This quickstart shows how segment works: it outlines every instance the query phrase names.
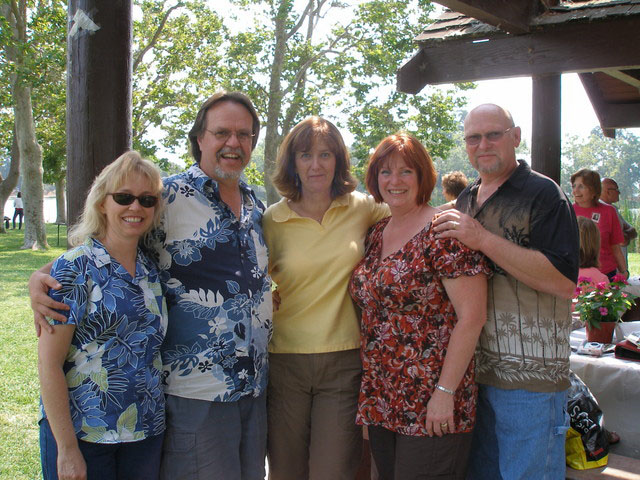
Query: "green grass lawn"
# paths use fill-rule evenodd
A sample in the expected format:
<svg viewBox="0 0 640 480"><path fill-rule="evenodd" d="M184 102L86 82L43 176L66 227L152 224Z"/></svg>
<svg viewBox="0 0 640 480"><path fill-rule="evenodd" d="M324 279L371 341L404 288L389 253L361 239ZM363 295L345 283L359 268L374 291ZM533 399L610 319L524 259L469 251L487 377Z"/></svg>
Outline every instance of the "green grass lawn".
<svg viewBox="0 0 640 480"><path fill-rule="evenodd" d="M629 253L628 256L629 271L631 276L636 276L640 275L640 253Z"/></svg>
<svg viewBox="0 0 640 480"><path fill-rule="evenodd" d="M27 292L27 279L34 270L56 258L64 251L64 247L57 247L57 226L47 225L48 240L52 246L48 251L19 250L23 240L23 231L11 230L5 235L0 235L0 479L37 479L41 477L40 470L37 421L39 390L37 374L37 344ZM66 245L66 235L61 229L60 245Z"/></svg>
<svg viewBox="0 0 640 480"><path fill-rule="evenodd" d="M0 479L40 479L40 470L37 419L39 391L37 372L37 344L27 292L27 281L33 271L57 257L64 251L64 247L57 247L57 226L47 225L48 238L52 248L45 252L26 250L19 250L23 240L22 231L11 230L5 235L0 235L0 419ZM640 275L640 253L629 254L630 271L632 275ZM66 246L66 234L61 231L60 244Z"/></svg>

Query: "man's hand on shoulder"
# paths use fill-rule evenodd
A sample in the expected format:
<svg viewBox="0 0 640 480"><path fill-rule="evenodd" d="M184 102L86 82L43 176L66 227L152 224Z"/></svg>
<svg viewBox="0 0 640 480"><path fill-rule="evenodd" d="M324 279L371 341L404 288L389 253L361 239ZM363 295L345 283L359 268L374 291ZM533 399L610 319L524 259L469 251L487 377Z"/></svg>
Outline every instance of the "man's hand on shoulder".
<svg viewBox="0 0 640 480"><path fill-rule="evenodd" d="M448 237L455 238L471 249L481 251L488 234L491 234L482 225L480 222L470 216L455 209L450 209L433 216L433 228L436 233L438 238L446 238Z"/></svg>
<svg viewBox="0 0 640 480"><path fill-rule="evenodd" d="M34 315L34 325L38 338L41 333L41 329L46 329L49 333L53 333L53 327L47 322L46 316L63 322L67 322L67 317L55 310L69 310L68 305L53 300L48 294L50 288L56 290L61 288L60 283L48 274L50 272L52 264L50 263L33 273L29 279L28 286L31 305Z"/></svg>

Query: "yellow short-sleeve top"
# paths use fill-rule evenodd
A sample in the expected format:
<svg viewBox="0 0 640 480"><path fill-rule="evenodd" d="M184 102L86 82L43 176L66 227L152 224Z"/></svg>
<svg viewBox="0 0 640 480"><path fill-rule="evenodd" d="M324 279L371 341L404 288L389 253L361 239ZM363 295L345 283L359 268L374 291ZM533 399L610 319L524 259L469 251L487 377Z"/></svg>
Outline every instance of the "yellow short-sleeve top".
<svg viewBox="0 0 640 480"><path fill-rule="evenodd" d="M299 216L289 206L286 198L269 207L263 216L263 229L269 252L269 271L278 288L281 303L278 311L274 312L273 324L274 330L268 350L273 353L325 353L359 348L359 326L355 310L348 292L348 283L353 269L364 254L364 241L368 228L390 214L387 205L376 203L372 196L354 192L335 198L320 223L312 219Z"/></svg>

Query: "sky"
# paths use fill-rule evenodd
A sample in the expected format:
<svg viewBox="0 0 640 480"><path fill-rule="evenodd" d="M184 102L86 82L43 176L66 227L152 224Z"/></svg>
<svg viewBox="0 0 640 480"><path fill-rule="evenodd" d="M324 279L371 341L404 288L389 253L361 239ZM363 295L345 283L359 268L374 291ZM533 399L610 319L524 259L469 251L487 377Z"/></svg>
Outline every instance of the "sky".
<svg viewBox="0 0 640 480"><path fill-rule="evenodd" d="M469 100L467 107L470 109L482 103L496 103L510 111L516 124L521 127L523 138L527 140L527 144L531 146L532 112L532 79L528 77L513 78L476 82L477 88L467 94ZM568 135L587 138L593 128L599 126L599 122L588 97L577 74L562 74L561 113L562 139Z"/></svg>

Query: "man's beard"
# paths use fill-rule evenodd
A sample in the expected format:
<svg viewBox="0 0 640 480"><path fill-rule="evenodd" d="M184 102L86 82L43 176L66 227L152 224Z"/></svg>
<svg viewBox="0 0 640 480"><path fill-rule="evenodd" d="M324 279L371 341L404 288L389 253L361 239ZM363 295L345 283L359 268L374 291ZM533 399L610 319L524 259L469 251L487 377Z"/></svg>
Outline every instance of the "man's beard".
<svg viewBox="0 0 640 480"><path fill-rule="evenodd" d="M216 177L222 180L236 180L240 178L243 170L237 171L226 171L222 169L219 165L216 165L214 169L214 173Z"/></svg>
<svg viewBox="0 0 640 480"><path fill-rule="evenodd" d="M493 162L489 165L485 164L481 165L479 161L476 158L476 165L473 167L481 174L492 174L499 173L503 168L503 164L502 159L496 156Z"/></svg>
<svg viewBox="0 0 640 480"><path fill-rule="evenodd" d="M227 154L232 153L238 155L239 159L237 160L244 164L245 156L244 152L241 148L236 149L227 147L224 147L216 153L216 158L217 162L214 168L214 172L217 178L225 180L236 180L240 178L244 169L228 171L223 170L220 164L221 159L223 154Z"/></svg>

